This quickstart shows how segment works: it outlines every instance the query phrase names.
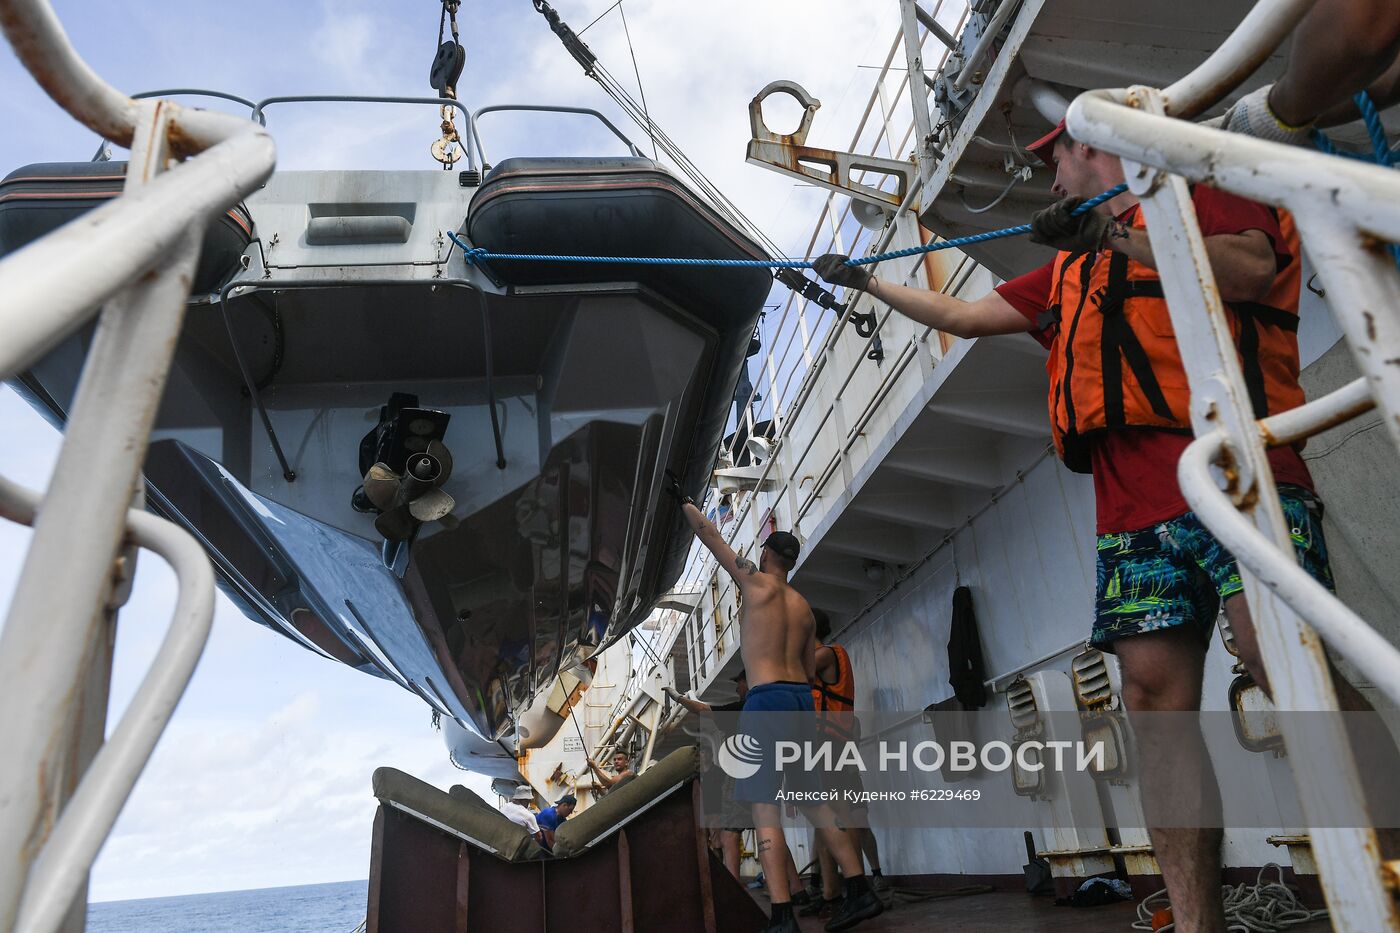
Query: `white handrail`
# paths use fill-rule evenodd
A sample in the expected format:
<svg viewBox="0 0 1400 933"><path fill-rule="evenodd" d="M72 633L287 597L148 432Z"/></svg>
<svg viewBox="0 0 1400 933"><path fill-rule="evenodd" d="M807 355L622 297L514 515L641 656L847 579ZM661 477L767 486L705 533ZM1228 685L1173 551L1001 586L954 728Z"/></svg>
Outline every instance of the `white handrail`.
<svg viewBox="0 0 1400 933"><path fill-rule="evenodd" d="M19 58L54 99L93 131L132 146L124 192L116 200L0 261L1 377L23 369L103 309L71 407L60 453L0 638L0 687L6 709L23 711L0 722L0 928L47 933L61 924L187 681L204 643L212 613L212 570L190 539L170 524L128 512L180 330L204 228L270 176L276 158L270 137L252 121L159 101L134 101L107 85L77 56L46 0L0 0L0 24ZM109 663L112 563L128 534L166 555L182 584L176 623L131 706L109 741L95 753L79 737L100 734L106 709L105 678L93 675ZM7 483L4 489L22 513L24 497Z"/></svg>
<svg viewBox="0 0 1400 933"><path fill-rule="evenodd" d="M136 101L103 81L75 51L48 0L3 0L0 4L0 25L21 63L59 106L94 132L121 146L131 147L139 121ZM178 157L191 155L248 131L249 121L215 111L181 108L172 139L172 154Z"/></svg>
<svg viewBox="0 0 1400 933"><path fill-rule="evenodd" d="M1274 447L1301 441L1331 427L1345 422L1375 408L1375 401L1364 378L1359 378L1326 395L1300 406L1260 420L1259 428L1266 446Z"/></svg>
<svg viewBox="0 0 1400 933"><path fill-rule="evenodd" d="M8 378L58 344L99 312L103 301L131 283L169 254L187 226L207 223L256 188L266 176L274 153L270 138L259 128L219 144L204 154L153 179L150 183L83 215L49 235L0 260L0 332L6 336L0 344L0 378Z"/></svg>
<svg viewBox="0 0 1400 933"><path fill-rule="evenodd" d="M1309 6L1295 0L1262 0L1216 56L1165 92L1145 87L1084 93L1071 104L1066 123L1074 138L1122 158L1130 191L1139 198L1191 392L1191 423L1199 436L1179 463L1179 480L1186 499L1241 565L1245 592L1277 705L1286 710L1335 710L1337 697L1317 630L1393 699L1400 699L1400 652L1296 565L1287 525L1276 496L1263 444L1323 429L1367 408L1362 393L1373 396L1392 441L1400 446L1400 368L1389 362L1400 358L1400 279L1382 242L1400 240L1400 179L1393 171L1199 126L1168 117L1199 112L1244 78ZM1256 423L1231 330L1185 180L1205 183L1291 211L1323 279L1330 304L1365 380L1262 424ZM1314 734L1282 721L1294 777L1335 924L1344 930L1400 930L1400 916L1386 884L1375 831L1349 822L1343 811L1364 804L1363 784L1345 732ZM1225 494L1215 488L1208 468L1216 457L1224 459Z"/></svg>
<svg viewBox="0 0 1400 933"><path fill-rule="evenodd" d="M214 573L204 551L193 537L173 523L133 508L126 515L131 541L162 556L176 574L179 594L169 630L138 689L108 741L97 754L31 870L16 929L17 933L57 929L67 912L193 674L210 632L214 602ZM40 495L0 476L0 517L31 526L42 503Z"/></svg>
<svg viewBox="0 0 1400 933"><path fill-rule="evenodd" d="M1400 707L1400 651L1300 567L1293 555L1274 546L1218 487L1210 469L1229 442L1222 431L1196 438L1187 448L1178 464L1178 478L1183 496L1210 531L1240 563L1268 585L1303 618L1316 628L1327 644L1348 660L1395 704Z"/></svg>
<svg viewBox="0 0 1400 933"><path fill-rule="evenodd" d="M258 187L270 173L276 156L271 138L262 127L240 117L161 102L169 132L160 153L178 157L209 149L202 157L163 172L165 165L129 165L128 175L142 174L150 180L144 186L85 215L0 261L0 332L6 336L0 347L0 378L8 378L95 316L104 300L133 281L168 254L183 231L193 223L206 224ZM47 0L0 0L0 21L15 53L52 98L88 127L120 144L130 145L143 106L102 81L75 52Z"/></svg>
<svg viewBox="0 0 1400 933"><path fill-rule="evenodd" d="M1183 119L1189 119L1207 110L1252 74L1277 48L1317 0L1260 0L1240 24L1199 67L1163 90L1164 106L1169 115Z"/></svg>

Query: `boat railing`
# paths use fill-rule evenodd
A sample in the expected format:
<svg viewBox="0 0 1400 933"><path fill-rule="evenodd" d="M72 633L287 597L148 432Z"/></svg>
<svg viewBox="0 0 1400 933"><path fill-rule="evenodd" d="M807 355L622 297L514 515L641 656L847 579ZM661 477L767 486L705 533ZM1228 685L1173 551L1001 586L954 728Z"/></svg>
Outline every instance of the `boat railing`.
<svg viewBox="0 0 1400 933"><path fill-rule="evenodd" d="M125 96L100 78L75 52L47 0L0 0L0 24L22 64L56 102L92 131L132 150L123 194L0 261L0 378L13 379L66 337L98 318L55 468L43 496L0 481L0 515L35 527L0 641L0 728L0 929L37 933L58 929L75 908L81 912L89 870L182 694L207 640L213 612L214 574L207 558L190 534L141 510L140 472L181 324L205 226L265 182L276 162L272 140L260 125L236 116ZM126 597L140 548L151 549L172 565L179 589L173 620L156 657L110 737L104 739L116 611Z"/></svg>
<svg viewBox="0 0 1400 933"><path fill-rule="evenodd" d="M266 123L265 111L270 105L292 103L359 103L427 105L454 109L460 113L466 125L464 148L467 160L467 169L473 171L478 170L480 162L476 146L477 139L472 112L460 101L450 98L406 96L353 95L286 95L265 98L254 104L251 117L261 125ZM448 111L444 109L444 121L448 115Z"/></svg>
<svg viewBox="0 0 1400 933"><path fill-rule="evenodd" d="M506 112L552 113L585 115L594 117L611 133L626 145L631 155L637 157L644 157L642 150L610 120L596 109L570 106L554 105L497 104L479 108L470 117L470 127L477 153L485 165L486 159L479 132L480 117L489 113Z"/></svg>
<svg viewBox="0 0 1400 933"><path fill-rule="evenodd" d="M130 96L132 100L189 96L224 100L248 107L249 118L266 127L266 109L274 104L297 103L382 103L427 105L453 108L461 114L465 125L467 168L472 171L479 167L484 171L488 165L479 129L480 116L497 112L519 112L573 114L593 117L626 146L630 155L642 158L644 154L638 145L600 111L590 108L559 105L509 104L488 105L471 112L461 101L443 98L359 95L291 95L270 97L255 101L230 93L217 90L193 88L176 88L139 92ZM91 161L101 161L109 158L108 140L104 137Z"/></svg>
<svg viewBox="0 0 1400 933"><path fill-rule="evenodd" d="M1179 479L1184 496L1206 525L1238 559L1276 706L1282 710L1337 710L1324 644L1349 661L1391 700L1400 704L1400 651L1298 566L1268 465L1265 447L1293 443L1378 406L1390 439L1400 448L1400 279L1386 243L1400 242L1400 176L1392 169L1237 135L1187 122L1222 99L1279 45L1311 6L1310 0L1260 0L1228 40L1197 69L1166 89L1140 87L1084 93L1068 109L1067 129L1077 139L1122 157L1131 191L1139 198L1190 386L1195 440L1180 460ZM1363 378L1291 411L1257 421L1186 183L1202 182L1290 212L1318 270L1330 306ZM1279 721L1332 917L1340 930L1400 930L1400 916L1372 828L1339 826L1331 817L1339 806L1360 807L1365 797L1346 731L1297 728L1296 720L1282 715Z"/></svg>

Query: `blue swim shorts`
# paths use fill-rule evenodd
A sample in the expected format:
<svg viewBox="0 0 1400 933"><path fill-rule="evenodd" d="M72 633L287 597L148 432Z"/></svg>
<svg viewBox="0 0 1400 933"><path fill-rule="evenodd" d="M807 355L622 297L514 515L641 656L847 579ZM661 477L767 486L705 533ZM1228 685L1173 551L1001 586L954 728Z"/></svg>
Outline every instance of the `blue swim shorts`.
<svg viewBox="0 0 1400 933"><path fill-rule="evenodd" d="M823 781L820 772L808 772L800 762L786 763L780 771L775 757L778 741L814 742L815 713L811 685L804 683L778 681L755 686L748 691L739 719L738 734L735 738L748 739L738 747L751 749L758 765L755 773L737 778L735 786L735 799L747 803L779 804L778 791L813 793L822 791Z"/></svg>

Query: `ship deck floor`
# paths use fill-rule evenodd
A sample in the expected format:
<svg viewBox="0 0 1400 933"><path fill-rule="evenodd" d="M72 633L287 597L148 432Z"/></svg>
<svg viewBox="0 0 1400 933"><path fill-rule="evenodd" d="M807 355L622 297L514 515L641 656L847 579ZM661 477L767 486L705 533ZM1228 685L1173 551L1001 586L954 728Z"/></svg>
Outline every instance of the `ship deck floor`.
<svg viewBox="0 0 1400 933"><path fill-rule="evenodd" d="M1082 909L1055 906L1051 897L1030 897L1022 890L997 888L986 893L913 901L895 895L894 903L879 917L859 924L855 929L863 933L922 933L932 930L956 930L960 933L1002 933L1012 930L1022 933L1127 933L1136 919L1136 904L1129 902ZM1327 920L1320 920L1290 928L1290 933L1323 933L1334 929ZM799 924L804 933L819 933L826 921L811 917L799 917ZM768 912L768 900L762 892L751 891L764 913Z"/></svg>

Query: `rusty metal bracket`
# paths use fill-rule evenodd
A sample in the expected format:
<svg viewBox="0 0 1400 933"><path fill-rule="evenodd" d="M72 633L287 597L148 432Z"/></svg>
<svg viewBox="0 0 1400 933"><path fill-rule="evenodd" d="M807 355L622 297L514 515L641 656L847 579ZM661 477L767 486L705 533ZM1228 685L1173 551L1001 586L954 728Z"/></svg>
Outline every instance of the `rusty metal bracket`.
<svg viewBox="0 0 1400 933"><path fill-rule="evenodd" d="M808 146L806 142L813 118L821 103L795 81L777 80L767 85L749 103L749 112L752 138L747 146L746 161L829 189L893 212L900 206L917 178L918 167L914 162L890 159ZM778 134L769 129L764 121L762 110L763 102L774 93L787 93L804 108L797 130L789 134ZM898 181L895 191L887 192L853 180L853 172L866 172L894 176ZM918 204L912 204L911 209L917 212Z"/></svg>

